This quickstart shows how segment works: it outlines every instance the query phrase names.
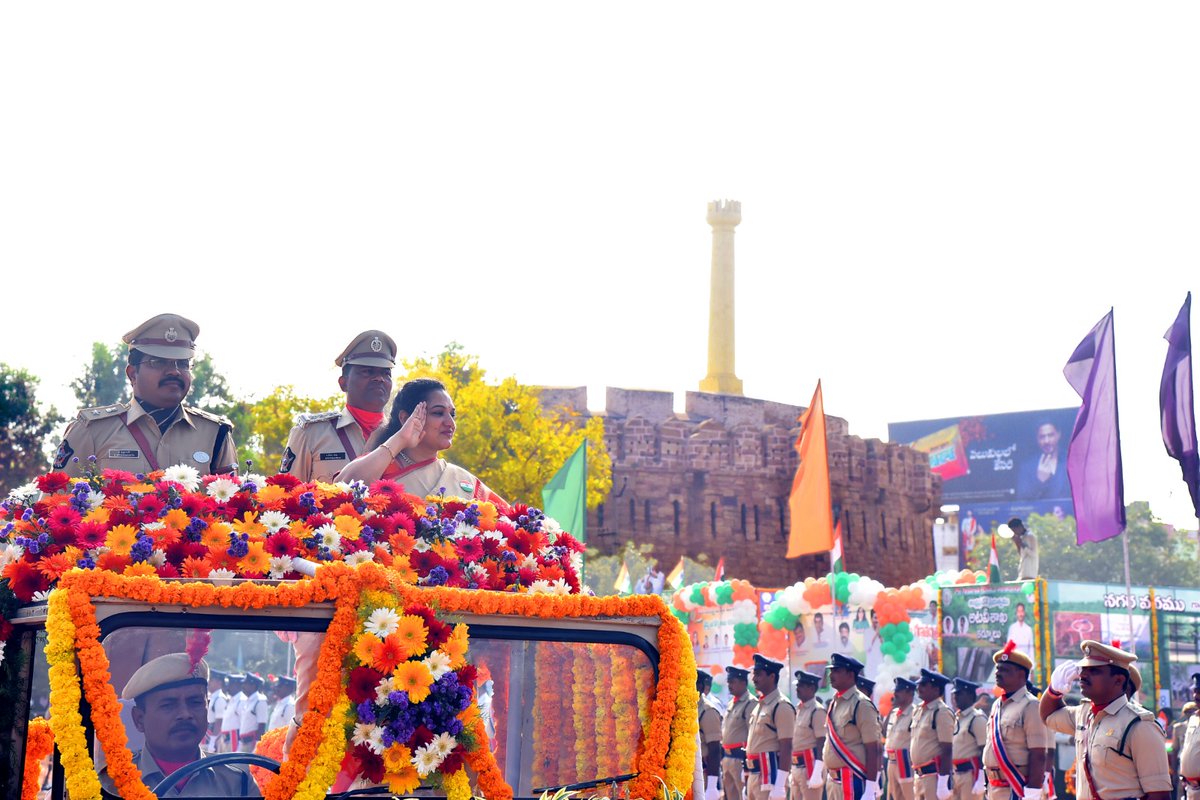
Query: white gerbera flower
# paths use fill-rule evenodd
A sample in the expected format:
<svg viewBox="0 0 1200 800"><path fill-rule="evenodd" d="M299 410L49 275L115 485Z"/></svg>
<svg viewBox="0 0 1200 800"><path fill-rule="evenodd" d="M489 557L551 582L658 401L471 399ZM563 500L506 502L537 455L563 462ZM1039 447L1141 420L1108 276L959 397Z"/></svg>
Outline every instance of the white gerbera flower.
<svg viewBox="0 0 1200 800"><path fill-rule="evenodd" d="M430 654L423 662L427 666L435 681L439 679L445 674L450 671L451 662L451 658L440 650L434 650Z"/></svg>
<svg viewBox="0 0 1200 800"><path fill-rule="evenodd" d="M545 517L542 522L542 531L553 537L553 535L560 533L562 529L559 523L554 519L549 517Z"/></svg>
<svg viewBox="0 0 1200 800"><path fill-rule="evenodd" d="M437 769L443 759L431 745L426 745L419 748L414 752L411 761L416 768L419 776L424 778Z"/></svg>
<svg viewBox="0 0 1200 800"><path fill-rule="evenodd" d="M384 728L377 726L370 732L366 745L377 755L381 755L386 748L383 744L383 740Z"/></svg>
<svg viewBox="0 0 1200 800"><path fill-rule="evenodd" d="M42 494L35 481L17 487L11 490L7 497L8 504L17 504L28 507L35 503L41 498Z"/></svg>
<svg viewBox="0 0 1200 800"><path fill-rule="evenodd" d="M293 561L292 557L284 555L270 558L269 575L270 578L278 580L283 578L284 574L293 570Z"/></svg>
<svg viewBox="0 0 1200 800"><path fill-rule="evenodd" d="M533 581L528 590L531 593L542 593L549 594L553 593L552 587L549 581L541 579Z"/></svg>
<svg viewBox="0 0 1200 800"><path fill-rule="evenodd" d="M388 607L380 607L371 612L364 625L364 629L382 639L388 636L397 630L400 616L395 609Z"/></svg>
<svg viewBox="0 0 1200 800"><path fill-rule="evenodd" d="M238 484L227 478L217 478L210 483L207 488L207 494L218 502L222 503L226 502L234 496L238 490Z"/></svg>
<svg viewBox="0 0 1200 800"><path fill-rule="evenodd" d="M572 552L569 558L569 562L576 575L582 574L583 568L583 554L579 552Z"/></svg>
<svg viewBox="0 0 1200 800"><path fill-rule="evenodd" d="M219 585L231 583L236 576L234 572L225 568L217 568L210 571L207 579Z"/></svg>
<svg viewBox="0 0 1200 800"><path fill-rule="evenodd" d="M444 758L451 753L457 744L456 738L444 732L439 734L429 743L430 749L435 750L440 757Z"/></svg>
<svg viewBox="0 0 1200 800"><path fill-rule="evenodd" d="M164 551L160 549L154 549L150 555L146 560L146 562L157 568L163 566L166 562L166 555Z"/></svg>
<svg viewBox="0 0 1200 800"><path fill-rule="evenodd" d="M556 551L552 545L548 545L540 548L538 555L544 558L555 558L557 555Z"/></svg>
<svg viewBox="0 0 1200 800"><path fill-rule="evenodd" d="M189 465L181 464L177 464L166 469L163 476L164 480L181 484L187 492L193 492L197 490L200 485L200 474L195 468Z"/></svg>
<svg viewBox="0 0 1200 800"><path fill-rule="evenodd" d="M450 538L456 539L472 537L480 533L476 527L465 522L460 522L457 525Z"/></svg>
<svg viewBox="0 0 1200 800"><path fill-rule="evenodd" d="M505 537L500 531L492 530L494 531L485 531L481 532L481 536L486 539L490 539L498 541L504 541Z"/></svg>
<svg viewBox="0 0 1200 800"><path fill-rule="evenodd" d="M413 548L417 552L425 552L431 549L431 546L429 542L423 538L417 536Z"/></svg>
<svg viewBox="0 0 1200 800"><path fill-rule="evenodd" d="M334 525L328 523L317 528L314 533L320 540L320 545L325 547L334 552L340 552L341 546L341 538L340 534Z"/></svg>
<svg viewBox="0 0 1200 800"><path fill-rule="evenodd" d="M551 585L550 593L557 595L569 595L571 592L571 586L562 578L557 578Z"/></svg>
<svg viewBox="0 0 1200 800"><path fill-rule="evenodd" d="M19 561L23 556L25 552L25 548L19 545L13 544L8 544L0 549L0 569L15 561Z"/></svg>
<svg viewBox="0 0 1200 800"><path fill-rule="evenodd" d="M538 564L537 559L534 555L530 554L523 558L519 566L524 569L538 569Z"/></svg>
<svg viewBox="0 0 1200 800"><path fill-rule="evenodd" d="M35 603L47 602L49 597L50 591L48 590L42 590L34 593L32 596L31 601ZM0 648L0 656L2 656L3 648Z"/></svg>
<svg viewBox="0 0 1200 800"><path fill-rule="evenodd" d="M380 705L386 705L388 702L388 695L397 689L394 678L390 676L381 680L376 686L376 703Z"/></svg>
<svg viewBox="0 0 1200 800"><path fill-rule="evenodd" d="M373 561L374 556L373 552L367 551L358 551L344 556L344 562L351 566L356 566Z"/></svg>
<svg viewBox="0 0 1200 800"><path fill-rule="evenodd" d="M87 500L90 510L94 510L102 505L106 497L102 492L93 489L88 491Z"/></svg>
<svg viewBox="0 0 1200 800"><path fill-rule="evenodd" d="M374 724L364 723L355 723L352 739L353 744L358 745L364 745L368 744L371 734L376 727Z"/></svg>
<svg viewBox="0 0 1200 800"><path fill-rule="evenodd" d="M285 513L274 510L270 510L262 513L258 520L267 530L268 534L274 534L285 528L290 524L291 520Z"/></svg>
<svg viewBox="0 0 1200 800"><path fill-rule="evenodd" d="M153 531L165 528L165 523L158 521L154 521L152 522L144 523L140 526L143 531Z"/></svg>
<svg viewBox="0 0 1200 800"><path fill-rule="evenodd" d="M249 473L250 474L243 475L241 479L243 484L252 483L257 488L261 488L266 485L266 478L264 475Z"/></svg>

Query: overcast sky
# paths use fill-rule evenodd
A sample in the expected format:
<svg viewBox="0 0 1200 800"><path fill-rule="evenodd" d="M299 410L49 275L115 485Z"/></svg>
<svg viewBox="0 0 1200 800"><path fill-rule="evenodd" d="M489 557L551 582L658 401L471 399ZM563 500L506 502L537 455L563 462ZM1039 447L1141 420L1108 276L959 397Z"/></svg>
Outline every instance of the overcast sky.
<svg viewBox="0 0 1200 800"><path fill-rule="evenodd" d="M242 393L261 395L283 382L315 395L337 391L332 360L360 329L389 330L409 357L458 340L497 377L513 374L526 383L590 386L591 406L602 407L605 385L686 392L704 376L710 245L705 203L727 197L744 204L737 240L737 370L749 395L806 405L820 377L828 408L861 436L886 438L886 422L1075 405L1061 369L1077 342L1114 306L1128 500L1145 499L1168 521L1195 527L1185 489L1157 431L1157 389L1167 330L1196 274L1200 163L1198 7L1195 3L885 3L189 3L8 3L0 6L0 259L6 284L0 359L41 375L43 395L63 408L93 340L113 341L150 315L173 310L201 323L200 343Z"/></svg>

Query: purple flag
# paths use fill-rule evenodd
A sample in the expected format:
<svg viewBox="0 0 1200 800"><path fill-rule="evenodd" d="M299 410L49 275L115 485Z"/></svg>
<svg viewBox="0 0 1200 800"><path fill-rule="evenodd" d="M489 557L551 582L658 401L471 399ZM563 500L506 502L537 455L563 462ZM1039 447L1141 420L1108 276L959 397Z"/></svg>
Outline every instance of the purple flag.
<svg viewBox="0 0 1200 800"><path fill-rule="evenodd" d="M1197 453L1197 439L1193 401L1190 330L1190 291L1174 323L1164 336L1169 345L1160 385L1161 426L1164 443L1170 456L1179 461L1196 513L1200 518L1200 460Z"/></svg>
<svg viewBox="0 0 1200 800"><path fill-rule="evenodd" d="M1077 525L1077 543L1097 542L1119 535L1125 527L1125 514L1117 400L1113 315L1112 309L1078 345L1064 369L1066 379L1082 399L1068 448L1068 472Z"/></svg>

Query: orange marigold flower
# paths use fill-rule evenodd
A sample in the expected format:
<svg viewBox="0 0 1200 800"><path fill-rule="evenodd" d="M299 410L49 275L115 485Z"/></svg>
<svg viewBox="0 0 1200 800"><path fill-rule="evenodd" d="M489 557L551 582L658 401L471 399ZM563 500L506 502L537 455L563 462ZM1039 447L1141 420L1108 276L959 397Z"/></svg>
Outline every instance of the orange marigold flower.
<svg viewBox="0 0 1200 800"><path fill-rule="evenodd" d="M376 635L369 633L364 633L360 635L355 643L353 652L363 665L373 667L375 667L379 656L383 647L383 642Z"/></svg>
<svg viewBox="0 0 1200 800"><path fill-rule="evenodd" d="M393 672L396 689L407 692L410 702L418 703L424 701L429 696L433 678L431 673L426 665L419 661L407 661L398 665Z"/></svg>
<svg viewBox="0 0 1200 800"><path fill-rule="evenodd" d="M122 555L128 555L137 537L137 530L133 525L124 524L115 526L110 529L106 537L106 544L112 552Z"/></svg>
<svg viewBox="0 0 1200 800"><path fill-rule="evenodd" d="M157 575L157 571L154 566L146 562L138 562L140 563L131 564L125 567L122 574L129 576L153 576Z"/></svg>
<svg viewBox="0 0 1200 800"><path fill-rule="evenodd" d="M238 563L239 570L245 575L263 575L270 571L270 556L265 550L264 543L255 541L249 544L247 553Z"/></svg>
<svg viewBox="0 0 1200 800"><path fill-rule="evenodd" d="M401 616L396 631L387 638L397 637L412 656L423 656L427 649L427 639L428 631L423 621L420 617L410 614Z"/></svg>
<svg viewBox="0 0 1200 800"><path fill-rule="evenodd" d="M362 527L361 521L356 517L344 514L340 514L334 517L333 524L342 537L353 541L358 539L361 533Z"/></svg>

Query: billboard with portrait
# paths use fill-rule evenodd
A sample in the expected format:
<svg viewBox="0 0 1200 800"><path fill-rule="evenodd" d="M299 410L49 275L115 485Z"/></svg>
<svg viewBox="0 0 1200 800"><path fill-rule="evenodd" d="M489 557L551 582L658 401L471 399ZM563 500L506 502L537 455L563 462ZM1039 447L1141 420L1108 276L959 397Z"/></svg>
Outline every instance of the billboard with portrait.
<svg viewBox="0 0 1200 800"><path fill-rule="evenodd" d="M1035 608L1036 594L1030 591L1032 583L1025 584L969 585L946 587L942 590L941 614L942 636L942 671L947 675L961 677L989 686L993 683L994 664L992 655L1009 641L1016 642L1017 649L1029 655L1034 661L1033 675L1036 680L1040 673L1037 648L1039 625Z"/></svg>
<svg viewBox="0 0 1200 800"><path fill-rule="evenodd" d="M1067 447L1078 408L1062 408L1045 410L889 423L889 441L907 444L929 455L931 470L943 477L942 503L958 505L963 557L969 552L975 536L989 533L993 527L1013 517L1023 517L1033 514L1054 514L1061 517L1073 514L1066 464Z"/></svg>

